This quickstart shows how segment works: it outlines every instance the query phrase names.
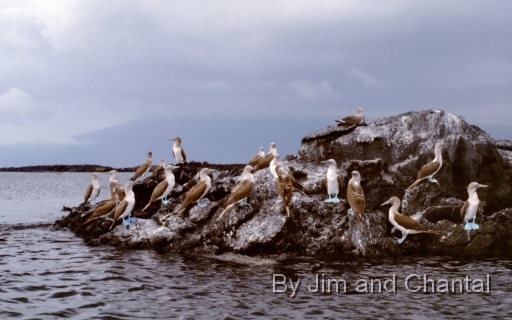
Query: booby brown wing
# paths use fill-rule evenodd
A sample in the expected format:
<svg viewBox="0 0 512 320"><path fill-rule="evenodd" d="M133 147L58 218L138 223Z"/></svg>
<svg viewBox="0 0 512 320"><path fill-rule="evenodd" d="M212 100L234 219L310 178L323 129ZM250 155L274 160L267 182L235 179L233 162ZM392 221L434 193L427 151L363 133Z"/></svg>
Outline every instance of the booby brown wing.
<svg viewBox="0 0 512 320"><path fill-rule="evenodd" d="M418 172L416 180L418 180L429 176L436 172L439 168L440 167L440 163L438 161L434 161L424 165Z"/></svg>
<svg viewBox="0 0 512 320"><path fill-rule="evenodd" d="M287 216L289 216L289 204L292 198L293 192L293 186L291 178L290 179L291 174L277 165L276 170L278 177L276 180L276 188L279 195L282 198L283 204L287 212Z"/></svg>
<svg viewBox="0 0 512 320"><path fill-rule="evenodd" d="M341 120L335 120L338 124L338 126L345 126L356 125L360 123L362 119L362 116L354 115L350 116L348 116L344 118Z"/></svg>
<svg viewBox="0 0 512 320"><path fill-rule="evenodd" d="M248 165L254 167L263 157L258 154L259 155L254 156L247 164Z"/></svg>
<svg viewBox="0 0 512 320"><path fill-rule="evenodd" d="M255 165L253 172L256 172L262 169L269 167L270 163L271 162L273 158L273 154L270 153L265 156L266 157L261 158L259 162Z"/></svg>
<svg viewBox="0 0 512 320"><path fill-rule="evenodd" d="M158 184L154 189L152 193L151 197L148 203L144 209L142 210L144 210L153 202L159 197L162 196L166 189L168 185L168 181L164 180Z"/></svg>
<svg viewBox="0 0 512 320"><path fill-rule="evenodd" d="M397 223L404 228L409 230L413 230L425 233L438 233L437 231L431 230L428 229L417 221L409 217L396 213L395 212L394 218Z"/></svg>
<svg viewBox="0 0 512 320"><path fill-rule="evenodd" d="M465 201L462 207L461 208L460 213L461 219L464 223L464 217L467 210L469 206L469 201Z"/></svg>
<svg viewBox="0 0 512 320"><path fill-rule="evenodd" d="M134 176L129 180L134 181L143 174L145 173L149 165L148 163L145 163L140 166L139 167L136 171L134 175Z"/></svg>
<svg viewBox="0 0 512 320"><path fill-rule="evenodd" d="M227 201L226 206L237 202L240 201L248 196L252 190L253 186L253 182L247 179L243 179L239 184L238 183L232 191Z"/></svg>
<svg viewBox="0 0 512 320"><path fill-rule="evenodd" d="M127 200L123 200L117 207L114 214L113 220L116 222L126 209L128 205L128 201Z"/></svg>
<svg viewBox="0 0 512 320"><path fill-rule="evenodd" d="M357 214L361 217L364 212L365 206L365 198L363 189L361 185L359 185L349 184L347 191L347 199L355 214Z"/></svg>
<svg viewBox="0 0 512 320"><path fill-rule="evenodd" d="M178 215L180 215L185 211L188 206L199 199L204 193L207 187L206 182L202 181L199 181L195 186L190 189L188 193L187 193L178 213Z"/></svg>
<svg viewBox="0 0 512 320"><path fill-rule="evenodd" d="M93 185L91 183L87 189L84 196L84 203L86 203L90 197L92 193L93 189Z"/></svg>
<svg viewBox="0 0 512 320"><path fill-rule="evenodd" d="M113 211L116 207L117 203L117 197L114 199L110 199L103 203L98 205L91 215L89 217L84 223L84 225L89 223L99 217L108 214Z"/></svg>
<svg viewBox="0 0 512 320"><path fill-rule="evenodd" d="M183 161L186 162L186 154L183 148L181 148L181 151L180 151L183 158Z"/></svg>

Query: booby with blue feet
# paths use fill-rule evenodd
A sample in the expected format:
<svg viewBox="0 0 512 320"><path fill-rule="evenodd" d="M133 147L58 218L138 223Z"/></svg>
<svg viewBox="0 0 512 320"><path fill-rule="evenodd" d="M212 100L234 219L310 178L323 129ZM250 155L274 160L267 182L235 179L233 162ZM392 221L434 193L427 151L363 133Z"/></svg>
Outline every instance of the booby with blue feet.
<svg viewBox="0 0 512 320"><path fill-rule="evenodd" d="M177 215L181 217L188 207L196 201L200 207L204 207L206 205L201 202L202 198L209 192L212 187L211 178L207 173L217 171L212 169L206 168L202 168L199 173L200 181L190 189L187 193L179 210Z"/></svg>
<svg viewBox="0 0 512 320"><path fill-rule="evenodd" d="M111 230L115 223L119 219L123 219L123 223L127 228L132 223L137 221L136 217L131 217L131 213L135 203L135 197L134 193L132 189L134 184L134 182L130 180L125 184L125 188L126 195L123 201L119 203L114 213L113 222L110 228Z"/></svg>
<svg viewBox="0 0 512 320"><path fill-rule="evenodd" d="M428 229L417 221L409 217L402 215L398 212L401 203L400 199L394 196L380 206L391 205L388 218L391 224L396 228L401 231L403 237L397 240L398 244L401 244L405 239L408 234L427 233L433 234L437 234L439 232L432 230Z"/></svg>
<svg viewBox="0 0 512 320"><path fill-rule="evenodd" d="M356 115L349 116L344 118L340 120L334 120L336 121L338 126L350 126L359 124L362 121L363 117L362 112L362 108L357 108L356 111Z"/></svg>
<svg viewBox="0 0 512 320"><path fill-rule="evenodd" d="M275 143L271 142L273 143L270 143L269 151L266 156L265 156L258 161L258 162L254 167L253 173L254 172L255 173L260 170L269 167L270 163L274 157L275 154L277 154L277 151Z"/></svg>
<svg viewBox="0 0 512 320"><path fill-rule="evenodd" d="M460 212L462 220L465 221L464 229L468 231L480 229L479 228L478 224L475 223L476 215L480 208L480 201L477 193L477 189L482 188L487 188L487 185L480 184L476 182L472 182L468 185L467 190L469 198L463 205ZM472 220L472 222L468 221Z"/></svg>
<svg viewBox="0 0 512 320"><path fill-rule="evenodd" d="M114 211L118 204L118 196L116 192L117 181L110 182L111 195L111 199L103 200L105 201L100 202L93 212L84 223L84 225L89 223L103 216L110 214Z"/></svg>
<svg viewBox="0 0 512 320"><path fill-rule="evenodd" d="M326 179L327 191L329 198L324 201L329 202L339 203L340 201L338 197L339 189L342 183L341 178L337 173L337 162L333 159L320 162L328 165L328 169L326 175Z"/></svg>
<svg viewBox="0 0 512 320"><path fill-rule="evenodd" d="M92 179L91 183L87 189L84 196L84 201L82 204L88 203L86 202L89 201L91 205L95 205L96 203L96 199L100 193L101 188L98 179L98 175L95 171L92 175Z"/></svg>
<svg viewBox="0 0 512 320"><path fill-rule="evenodd" d="M349 211L357 217L360 223L361 231L363 231L362 218L364 212L365 206L365 198L364 191L361 185L361 177L359 171L352 171L352 177L349 181L347 188L347 199L351 208Z"/></svg>
<svg viewBox="0 0 512 320"><path fill-rule="evenodd" d="M439 171L442 166L443 162L442 155L442 147L446 144L442 143L436 143L434 151L435 157L432 162L424 165L418 172L416 180L405 190L411 189L427 179L430 182L434 183L439 184L437 180L432 177Z"/></svg>
<svg viewBox="0 0 512 320"><path fill-rule="evenodd" d="M137 169L134 175L130 180L132 181L136 181L140 176L144 177L147 172L151 169L152 165L152 153L150 150L147 154L147 158L145 162Z"/></svg>
<svg viewBox="0 0 512 320"><path fill-rule="evenodd" d="M175 183L175 177L172 171L174 169L179 168L179 166L171 165L167 165L164 170L166 178L157 185L154 189L148 203L142 210L143 211L146 209L154 202L161 199L163 204L167 205L170 200L166 199L168 195L174 187Z"/></svg>
<svg viewBox="0 0 512 320"><path fill-rule="evenodd" d="M177 137L169 139L170 141L174 141L173 150L173 155L177 164L182 164L186 163L186 154L184 150L181 146L182 141L180 137L178 135Z"/></svg>
<svg viewBox="0 0 512 320"><path fill-rule="evenodd" d="M253 167L246 165L242 173L241 180L234 188L231 192L226 204L226 207L223 211L219 217L220 217L225 213L229 211L234 205L238 203L242 205L246 205L252 208L250 204L246 202L247 197L252 190L254 182L254 178L252 173Z"/></svg>
<svg viewBox="0 0 512 320"><path fill-rule="evenodd" d="M258 154L251 159L251 160L246 164L253 167L265 156L264 148L262 147L260 147Z"/></svg>

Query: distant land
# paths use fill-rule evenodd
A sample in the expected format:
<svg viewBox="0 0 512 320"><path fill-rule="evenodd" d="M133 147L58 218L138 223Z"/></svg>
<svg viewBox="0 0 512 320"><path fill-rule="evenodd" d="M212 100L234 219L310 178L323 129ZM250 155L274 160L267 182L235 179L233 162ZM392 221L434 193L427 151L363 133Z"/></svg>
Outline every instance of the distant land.
<svg viewBox="0 0 512 320"><path fill-rule="evenodd" d="M81 165L38 165L34 166L12 167L6 167L0 168L0 172L107 172L115 169L119 172L135 172L138 167L131 167L117 168L106 166L91 164L85 164ZM243 168L244 164L211 164L207 162L198 162L192 161L185 164L189 168L194 168L207 167L218 170L224 170L239 169ZM152 171L157 165L153 165Z"/></svg>

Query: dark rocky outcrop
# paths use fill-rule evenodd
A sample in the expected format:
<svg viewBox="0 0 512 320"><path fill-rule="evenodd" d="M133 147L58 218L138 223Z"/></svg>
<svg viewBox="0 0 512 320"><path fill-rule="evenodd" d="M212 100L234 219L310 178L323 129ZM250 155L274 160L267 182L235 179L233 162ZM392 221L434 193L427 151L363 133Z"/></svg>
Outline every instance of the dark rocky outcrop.
<svg viewBox="0 0 512 320"><path fill-rule="evenodd" d="M68 216L56 222L57 228L69 228L91 245L107 244L120 247L149 248L164 252L211 254L233 252L252 255L271 254L349 254L371 256L382 256L399 254L512 255L512 196L512 157L506 156L512 143L505 141L496 142L476 126L468 125L462 117L435 110L412 112L371 122L365 121L357 127L331 126L303 138L299 156L287 156L282 163L291 167L294 177L310 192L308 197L295 192L291 205L291 216L287 217L275 190L274 179L267 169L255 173L255 185L247 201L251 206L237 206L220 218L226 197L236 183L244 165L217 167L205 163L187 166L174 172L178 182L172 192L172 200L165 208L159 202L150 206L145 213L140 211L147 202L154 187L163 177L150 177L134 186L136 205L132 214L140 219L128 229L121 225L108 232L109 221L99 220L85 226L81 225L91 210L88 205L73 208ZM318 162L334 157L338 164L338 173L344 177L339 196L344 199L351 170L359 170L366 198L363 232L354 216L347 215L348 203L343 200L339 203L325 203L326 191L324 179L327 168ZM379 205L392 196L397 196L403 200L401 211L408 216L423 211L422 223L440 234L409 235L403 244L398 245L394 239L400 235L388 221L388 208ZM214 186L204 207L194 206L181 218L176 215L184 195L196 182L195 175L202 166L219 169L212 176ZM479 230L466 232L458 212L467 195L467 185L473 181L488 184L490 188L478 191L484 205L482 214L478 216ZM406 192L420 167L433 159L434 145L438 142L446 143L443 152L443 166L436 175L439 185L427 182Z"/></svg>

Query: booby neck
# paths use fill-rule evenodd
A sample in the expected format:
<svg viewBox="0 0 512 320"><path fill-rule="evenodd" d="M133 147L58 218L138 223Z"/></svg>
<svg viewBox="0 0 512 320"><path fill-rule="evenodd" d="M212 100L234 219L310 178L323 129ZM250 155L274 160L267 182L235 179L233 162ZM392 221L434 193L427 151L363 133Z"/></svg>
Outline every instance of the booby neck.
<svg viewBox="0 0 512 320"><path fill-rule="evenodd" d="M276 169L277 165L279 165L279 156L276 152L274 155L273 153L273 158L269 165L270 170L272 174L275 178L277 178L277 174Z"/></svg>
<svg viewBox="0 0 512 320"><path fill-rule="evenodd" d="M265 156L265 152L263 147L260 147L258 154L258 156L263 157Z"/></svg>
<svg viewBox="0 0 512 320"><path fill-rule="evenodd" d="M442 149L441 149L443 145L442 143L438 143L435 145L434 154L435 152L435 157L433 161L434 162L439 162L442 166Z"/></svg>
<svg viewBox="0 0 512 320"><path fill-rule="evenodd" d="M166 180L175 178L173 173L172 170L176 168L180 168L178 166L170 165L166 165L164 171L166 179Z"/></svg>
<svg viewBox="0 0 512 320"><path fill-rule="evenodd" d="M353 171L352 174L352 178L350 179L350 183L358 185L360 185L361 179L360 173L357 171Z"/></svg>
<svg viewBox="0 0 512 320"><path fill-rule="evenodd" d="M249 166L246 166L243 171L241 177L242 175L242 180L248 180L252 182L254 181L254 177L252 173L253 167Z"/></svg>
<svg viewBox="0 0 512 320"><path fill-rule="evenodd" d="M362 108L357 108L356 111L356 116L361 117L362 117Z"/></svg>
<svg viewBox="0 0 512 320"><path fill-rule="evenodd" d="M118 181L118 172L116 170L113 170L109 171L109 174L111 175L109 179L109 182L116 181Z"/></svg>

